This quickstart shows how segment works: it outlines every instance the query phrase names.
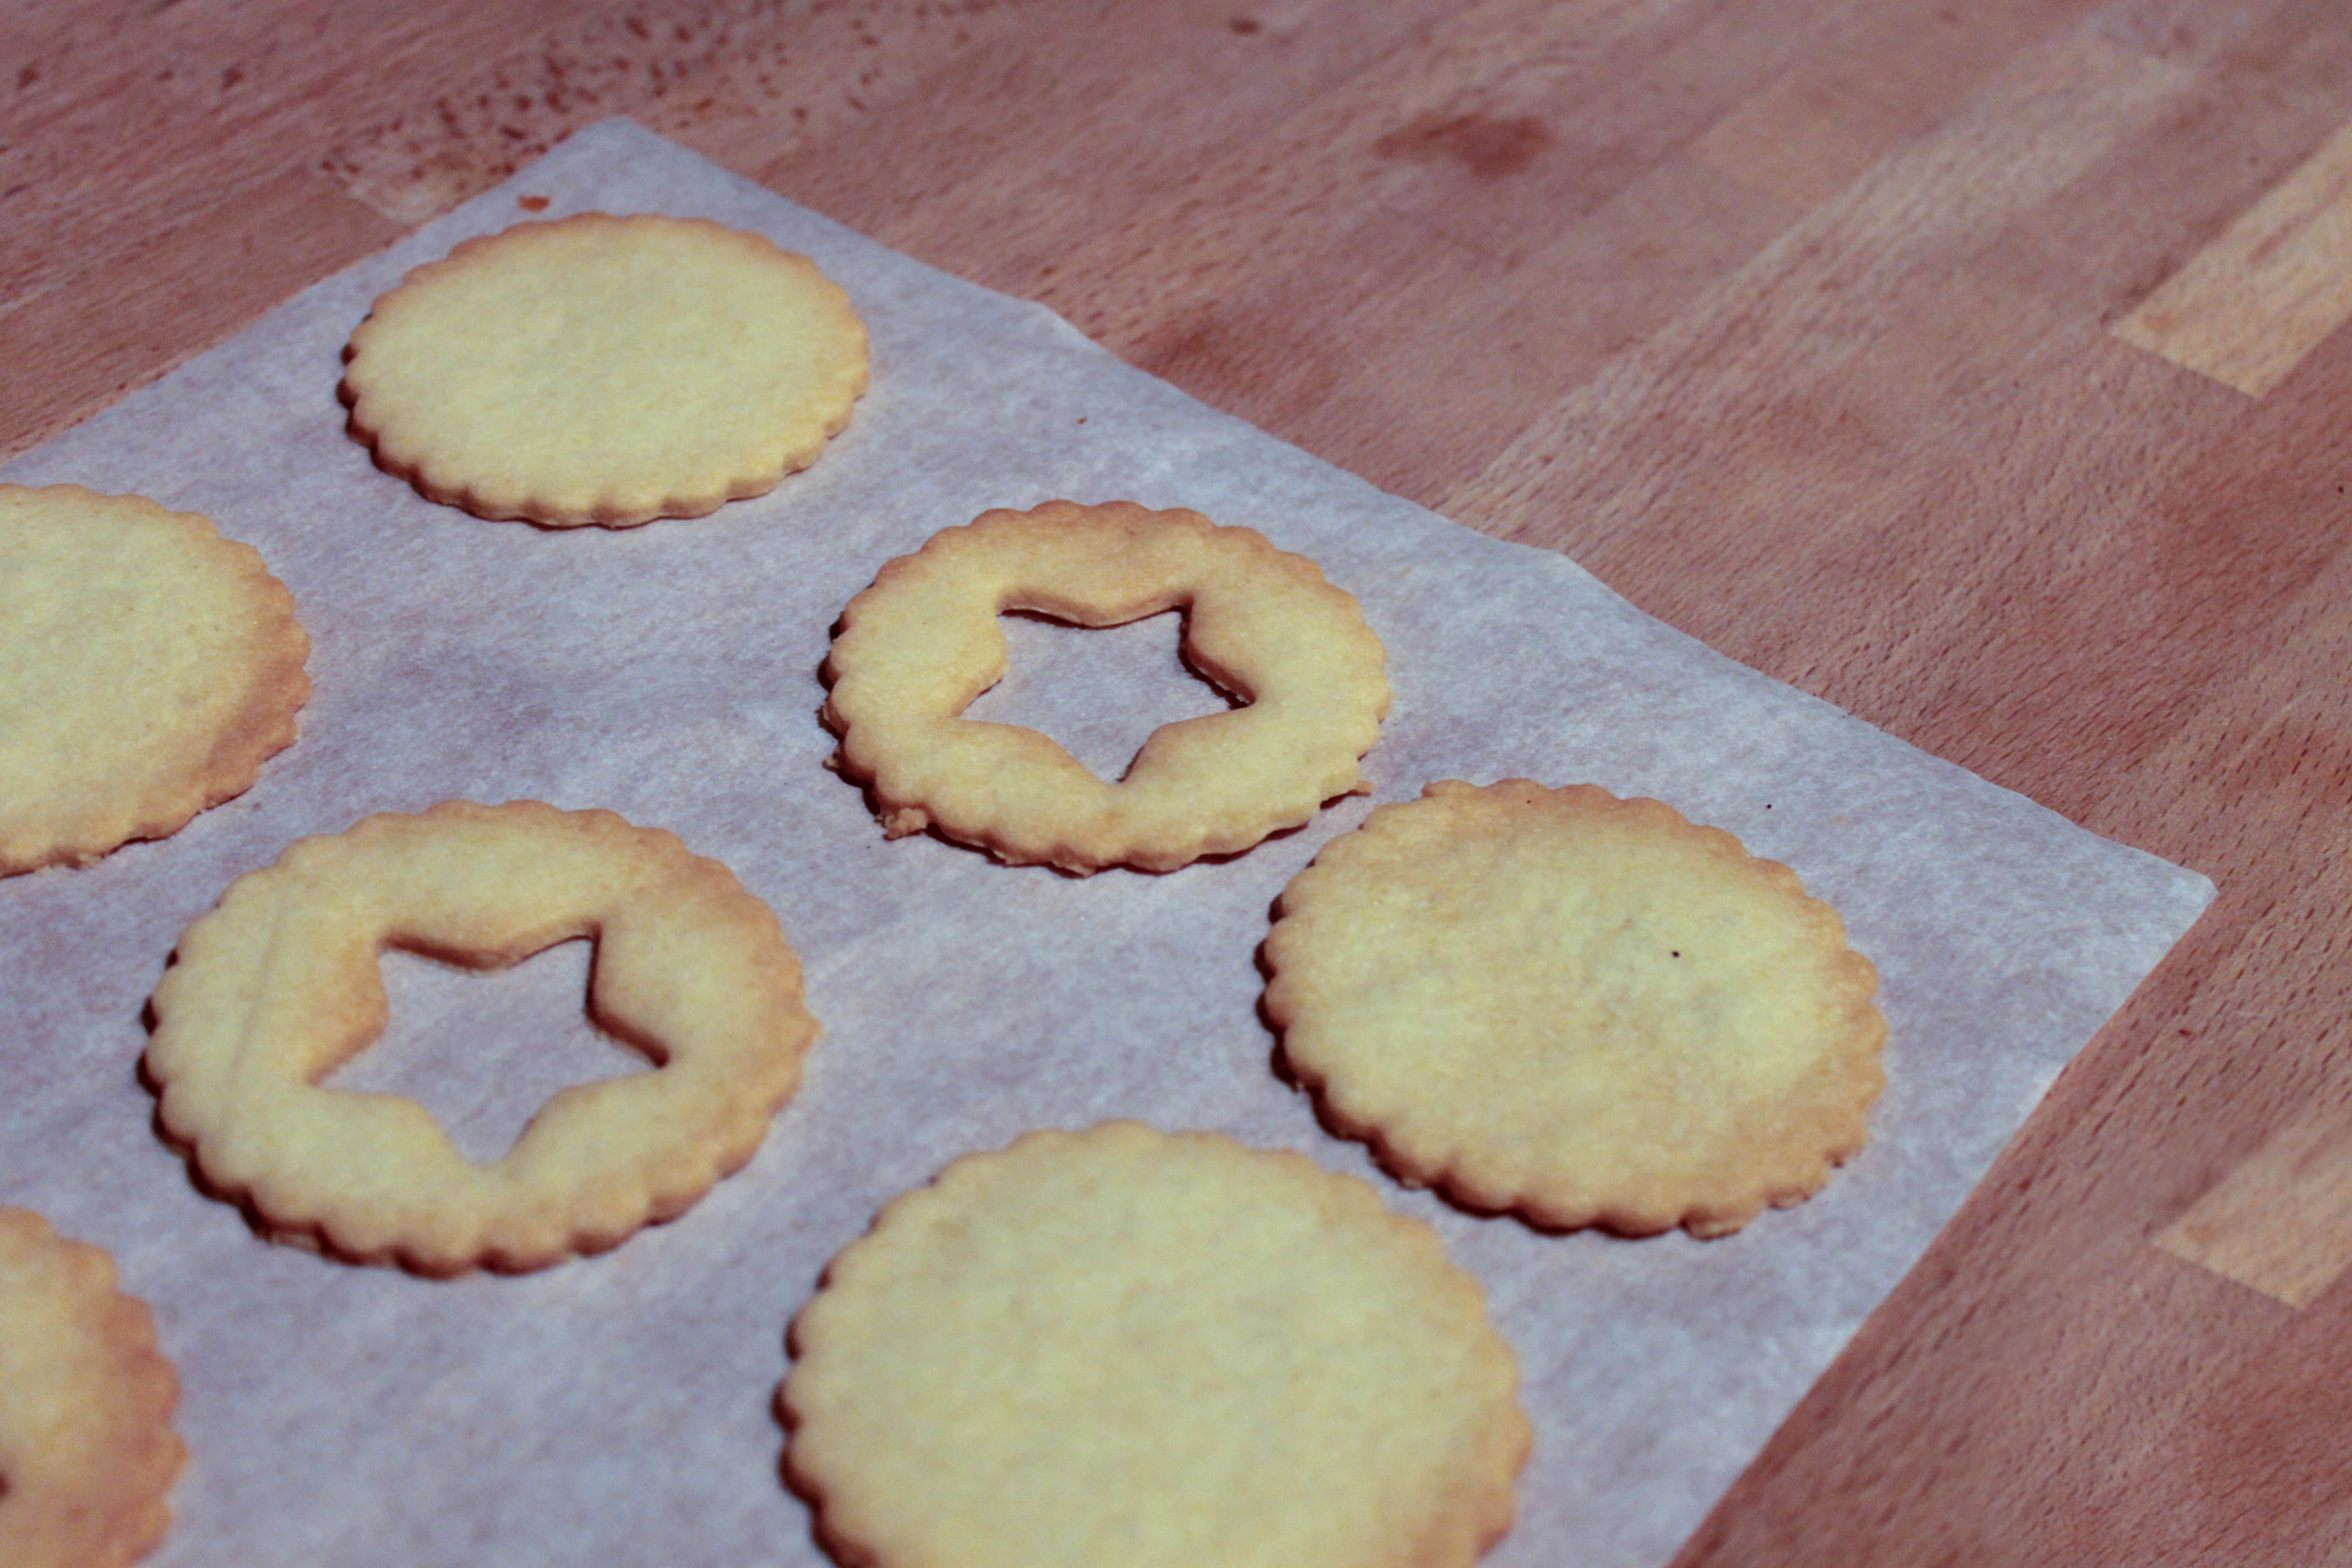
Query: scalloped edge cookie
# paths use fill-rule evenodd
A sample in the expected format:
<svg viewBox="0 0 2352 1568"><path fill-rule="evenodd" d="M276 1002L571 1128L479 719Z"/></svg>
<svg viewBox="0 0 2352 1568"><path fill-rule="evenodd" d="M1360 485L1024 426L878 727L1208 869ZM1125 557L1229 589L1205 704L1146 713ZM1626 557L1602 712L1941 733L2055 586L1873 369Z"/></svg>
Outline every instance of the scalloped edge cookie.
<svg viewBox="0 0 2352 1568"><path fill-rule="evenodd" d="M708 514L727 501L761 495L814 461L847 421L868 380L867 334L846 293L805 257L706 219L587 213L467 240L380 298L351 340L341 389L353 435L372 447L377 463L433 500L490 520L521 520L550 527L622 526Z"/></svg>
<svg viewBox="0 0 2352 1568"><path fill-rule="evenodd" d="M202 811L240 795L256 782L264 763L296 740L296 715L311 691L305 667L310 646L289 592L251 546L224 538L204 515L172 511L146 497L103 495L79 486L0 486L0 876L90 862L131 841L173 835Z"/></svg>
<svg viewBox="0 0 2352 1568"><path fill-rule="evenodd" d="M187 1454L169 1423L179 1394L175 1371L158 1347L152 1315L145 1304L119 1291L113 1262L102 1249L60 1237L43 1217L26 1209L0 1207L0 1561L14 1568L121 1568L152 1550L169 1527L168 1495Z"/></svg>
<svg viewBox="0 0 2352 1568"><path fill-rule="evenodd" d="M1732 834L1692 824L1664 803L1514 778L1481 788L1455 780L1428 784L1423 800L1379 806L1357 830L1332 841L1285 889L1265 947L1265 1005L1289 1064L1342 1133L1371 1144L1384 1165L1409 1184L1436 1185L1467 1206L1561 1228L1593 1226L1637 1237L1679 1226L1700 1237L1731 1233L1762 1211L1807 1198L1866 1142L1868 1111L1885 1082L1875 968L1848 946L1842 921L1784 866L1749 855Z"/></svg>
<svg viewBox="0 0 2352 1568"><path fill-rule="evenodd" d="M416 816L385 813L291 846L273 866L238 878L215 910L190 927L155 992L146 1071L159 1096L159 1122L215 1191L247 1202L269 1227L361 1263L394 1262L436 1277L479 1267L517 1273L615 1246L646 1224L677 1216L751 1157L796 1084L819 1028L803 1006L801 969L772 911L719 862L693 855L673 833L635 826L610 811L569 812L529 800L495 807L453 800ZM596 942L588 1004L598 1024L650 1057L659 1070L568 1087L548 1100L503 1158L484 1167L467 1162L424 1106L401 1096L320 1089L320 1081L382 1033L387 1009L377 954L397 945L477 968L497 969L579 936Z"/></svg>
<svg viewBox="0 0 2352 1568"><path fill-rule="evenodd" d="M1194 511L1053 500L1027 511L995 509L893 561L845 608L824 670L831 688L823 718L839 738L839 771L868 787L889 837L932 828L1013 865L1045 863L1081 875L1116 865L1165 872L1206 856L1236 853L1309 819L1328 800L1369 788L1358 763L1375 742L1390 700L1383 650L1352 595L1328 583L1310 559L1279 550L1255 530L1217 525ZM1188 664L1244 706L1161 725L1148 738L1123 780L1107 784L1034 729L963 719L964 709L1004 675L1008 647L996 618L1006 611L1034 611L1081 627L1121 625L1173 608L1185 612L1181 652Z"/></svg>
<svg viewBox="0 0 2352 1568"><path fill-rule="evenodd" d="M886 1568L1005 1568L1114 1563L1122 1567L1465 1568L1507 1530L1532 1432L1517 1399L1517 1358L1488 1321L1483 1292L1424 1223L1391 1213L1370 1185L1288 1152L1255 1151L1213 1132L1162 1133L1133 1121L1110 1121L1082 1132L1033 1131L1001 1152L966 1156L883 1209L868 1234L842 1250L790 1331L795 1363L779 1392L791 1485L815 1503L821 1536L840 1561Z"/></svg>

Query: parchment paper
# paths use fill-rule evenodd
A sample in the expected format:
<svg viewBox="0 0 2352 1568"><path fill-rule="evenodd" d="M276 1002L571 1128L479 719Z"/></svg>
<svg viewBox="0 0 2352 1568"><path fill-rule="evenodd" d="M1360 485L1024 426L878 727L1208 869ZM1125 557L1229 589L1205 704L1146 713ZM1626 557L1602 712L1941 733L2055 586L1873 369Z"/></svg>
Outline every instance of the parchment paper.
<svg viewBox="0 0 2352 1568"><path fill-rule="evenodd" d="M1665 1560L1951 1214L2050 1082L2210 899L2206 879L2092 835L1648 620L1565 559L1462 530L1124 367L1045 310L986 293L910 261L623 121L611 121L5 470L8 479L147 493L257 545L293 591L316 643L302 737L245 797L91 867L0 881L0 1194L114 1252L129 1289L151 1300L186 1389L177 1426L194 1453L158 1564L816 1564L805 1509L778 1483L783 1331L833 1252L954 1154L1118 1114L1302 1151L1435 1225L1520 1354L1538 1442L1496 1567ZM1882 970L1891 1079L1866 1152L1814 1200L1720 1242L1546 1236L1399 1189L1271 1072L1254 952L1286 880L1370 808L1360 798L1235 859L1158 877L1006 868L930 837L885 842L857 793L826 770L818 671L834 616L884 561L982 510L1057 498L1194 507L1311 556L1358 597L1389 650L1396 706L1367 765L1381 802L1415 797L1425 780L1523 775L1656 796L1796 868ZM432 1282L263 1243L157 1140L135 1071L144 1002L183 927L296 837L454 796L612 807L723 860L777 910L803 957L825 1040L757 1159L685 1216L599 1258L528 1277ZM703 216L770 235L845 284L873 331L875 383L852 425L812 470L709 518L614 533L488 523L427 502L371 466L334 398L341 346L377 293L457 241L519 221L526 194L551 218L591 208ZM392 960L393 1035L332 1081L416 1092L488 1158L558 1083L631 1066L582 1022L577 943L487 980ZM1173 662L1173 616L1109 634L1016 625L1015 670L984 711L1068 738L1097 768L1118 769L1154 722L1215 705Z"/></svg>

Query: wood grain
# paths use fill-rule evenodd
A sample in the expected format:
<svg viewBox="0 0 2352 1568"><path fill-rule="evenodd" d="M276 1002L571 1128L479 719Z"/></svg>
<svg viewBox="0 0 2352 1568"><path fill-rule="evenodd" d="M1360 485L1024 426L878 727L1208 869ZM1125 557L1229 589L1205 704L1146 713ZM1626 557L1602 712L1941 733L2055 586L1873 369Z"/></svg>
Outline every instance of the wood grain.
<svg viewBox="0 0 2352 1568"><path fill-rule="evenodd" d="M2303 1564L2352 1554L2352 1289L2342 1284L2341 1152L2352 1131L2352 862L2351 342L2342 256L2352 15L2326 0L81 0L0 13L0 447L23 449L604 115L621 112L950 271L1048 303L1121 354L1283 437L1491 532L1567 551L1648 610L1745 661L2106 833L2212 874L2221 900L2058 1084L1985 1184L1681 1553L1681 1568L1766 1563Z"/></svg>
<svg viewBox="0 0 2352 1568"><path fill-rule="evenodd" d="M2347 124L2112 329L2123 339L2254 396L2262 395L2290 374L2308 353L2352 316L2352 124Z"/></svg>
<svg viewBox="0 0 2352 1568"><path fill-rule="evenodd" d="M2298 1309L2313 1303L2352 1263L2352 1131L2333 1115L2287 1124L2153 1239L2165 1251Z"/></svg>

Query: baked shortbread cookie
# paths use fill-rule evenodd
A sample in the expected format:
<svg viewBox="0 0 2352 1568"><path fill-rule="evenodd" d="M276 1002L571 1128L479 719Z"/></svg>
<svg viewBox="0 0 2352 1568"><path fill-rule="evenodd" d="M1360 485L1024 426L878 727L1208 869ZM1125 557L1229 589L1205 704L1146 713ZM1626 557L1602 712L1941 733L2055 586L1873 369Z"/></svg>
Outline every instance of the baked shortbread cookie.
<svg viewBox="0 0 2352 1568"><path fill-rule="evenodd" d="M166 1496L186 1457L169 1423L179 1393L173 1368L159 1351L152 1315L144 1304L118 1291L114 1267L103 1250L59 1237L41 1217L23 1209L0 1207L0 1563L8 1568L118 1568L141 1557L163 1536L170 1521Z"/></svg>
<svg viewBox="0 0 2352 1568"><path fill-rule="evenodd" d="M491 806L448 801L419 816L371 816L342 834L300 840L269 868L243 876L184 936L152 1001L155 1025L145 1059L166 1134L185 1148L210 1187L249 1204L269 1227L361 1262L394 1261L424 1274L530 1269L614 1246L646 1224L678 1215L754 1153L774 1112L792 1094L818 1027L803 1006L800 968L772 912L718 862L691 855L673 834L634 826L609 811L565 812L534 801ZM380 1035L387 1017L378 953L395 945L493 970L579 936L596 942L588 1008L599 1024L650 1058L659 1070L567 1088L547 1101L504 1157L487 1167L467 1162L424 1106L401 1096L323 1089L320 1081Z"/></svg>
<svg viewBox="0 0 2352 1568"><path fill-rule="evenodd" d="M248 789L264 762L295 740L297 712L310 692L305 667L310 646L288 591L249 546L220 537L209 520L133 496L104 496L74 485L36 489L0 484L0 877L54 865L83 865L131 840L170 836L200 811Z"/></svg>
<svg viewBox="0 0 2352 1568"><path fill-rule="evenodd" d="M889 837L936 828L1011 864L1044 863L1081 874L1118 864L1162 872L1207 856L1237 852L1308 819L1326 800L1367 788L1358 762L1375 742L1389 703L1382 647L1350 595L1327 582L1315 564L1247 529L1216 526L1197 512L1053 501L1025 512L998 510L936 535L914 554L890 561L845 610L827 665L826 722L840 738L840 771L869 787ZM1099 780L1046 735L1024 727L963 719L963 710L1005 674L1008 649L996 618L1006 611L1032 611L1080 626L1114 626L1172 609L1184 611L1181 653L1187 664L1244 706L1163 725L1150 736L1121 781Z"/></svg>
<svg viewBox="0 0 2352 1568"><path fill-rule="evenodd" d="M1842 921L1785 867L1750 856L1731 834L1691 824L1663 803L1509 779L1484 788L1452 781L1429 784L1423 800L1378 807L1358 830L1333 841L1285 889L1266 946L1266 1006L1289 1063L1342 1131L1367 1141L1401 1179L1436 1185L1474 1208L1516 1211L1541 1225L1718 1236L1812 1194L1866 1142L1866 1113L1884 1083L1874 967L1847 945Z"/></svg>
<svg viewBox="0 0 2352 1568"><path fill-rule="evenodd" d="M730 500L760 495L816 459L867 384L867 336L845 293L810 261L760 237L705 220L590 213L465 241L380 298L350 342L342 390L354 434L372 446L378 462L432 499L490 519L519 519L550 526L635 526L656 518L703 516Z"/></svg>
<svg viewBox="0 0 2352 1568"><path fill-rule="evenodd" d="M790 1481L816 1505L820 1532L839 1560L879 1568L1461 1568L1506 1531L1531 1432L1516 1399L1517 1361L1487 1321L1482 1293L1424 1224L1391 1214L1365 1183L1208 1133L1166 1134L1123 1121L1080 1132L1032 1132L1003 1152L956 1160L929 1186L898 1198L829 1266L824 1288L793 1324L793 1366L780 1392Z"/></svg>

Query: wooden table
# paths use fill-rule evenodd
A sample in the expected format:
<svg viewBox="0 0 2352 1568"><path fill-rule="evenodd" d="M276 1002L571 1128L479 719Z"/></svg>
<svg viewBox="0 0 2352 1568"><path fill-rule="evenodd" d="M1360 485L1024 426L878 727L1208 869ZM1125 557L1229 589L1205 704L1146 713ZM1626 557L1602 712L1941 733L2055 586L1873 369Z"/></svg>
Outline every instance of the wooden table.
<svg viewBox="0 0 2352 1568"><path fill-rule="evenodd" d="M2311 1563L2352 1548L2352 1289L2326 1288L2352 1253L2352 1075L2345 1072L2352 779L2352 14L2327 0L1183 0L1090 5L1075 0L658 0L600 8L545 0L80 0L0 16L0 456L37 443L483 187L590 120L625 113L790 196L968 279L1048 303L1111 349L1216 405L1473 527L1565 551L1649 611L1747 662L2106 834L2213 876L2219 903L2068 1072L1971 1201L1717 1510L1679 1563Z"/></svg>

